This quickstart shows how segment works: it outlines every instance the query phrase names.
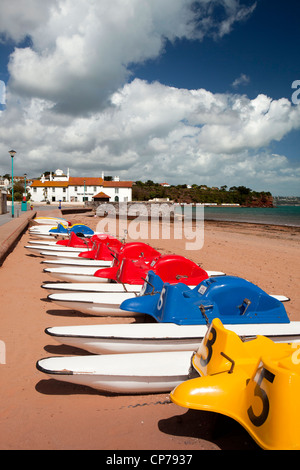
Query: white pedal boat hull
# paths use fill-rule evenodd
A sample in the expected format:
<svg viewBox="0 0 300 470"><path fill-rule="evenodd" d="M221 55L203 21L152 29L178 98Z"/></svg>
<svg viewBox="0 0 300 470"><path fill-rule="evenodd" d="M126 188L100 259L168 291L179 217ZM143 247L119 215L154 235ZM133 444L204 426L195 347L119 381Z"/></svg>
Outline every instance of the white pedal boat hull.
<svg viewBox="0 0 300 470"><path fill-rule="evenodd" d="M89 325L54 327L49 327L44 331L59 343L83 349L93 354L123 354L176 351L196 351L207 331L207 325L178 325L171 323L133 323L131 324ZM286 342L300 342L300 322L292 322L287 324L265 324L227 325L228 328L245 339L254 337L257 335L267 336L275 342L281 343Z"/></svg>
<svg viewBox="0 0 300 470"><path fill-rule="evenodd" d="M41 255L47 258L49 258L53 260L72 259L80 259L79 255L80 253L81 252L63 251L60 252L56 251L47 251L47 250L46 246L44 250L40 252Z"/></svg>
<svg viewBox="0 0 300 470"><path fill-rule="evenodd" d="M42 266L54 267L58 266L65 267L63 266L94 267L100 269L106 267L111 267L112 265L112 261L101 260L97 260L77 257L78 258L63 258L55 260L51 259L52 260L47 260L41 261Z"/></svg>
<svg viewBox="0 0 300 470"><path fill-rule="evenodd" d="M30 235L31 239L29 240L29 244L30 243L40 244L41 241L46 241L48 242L52 240L53 241L58 240L56 240L58 236L62 236L58 234L53 234L49 232L42 233L38 232L30 232Z"/></svg>
<svg viewBox="0 0 300 470"><path fill-rule="evenodd" d="M55 236L59 235L62 236L66 235L69 236L69 234L67 233L54 233L50 230L58 227L55 225L40 225L38 226L33 226L29 228L29 234L34 236L39 235L43 236L48 235Z"/></svg>
<svg viewBox="0 0 300 470"><path fill-rule="evenodd" d="M58 234L59 233L54 234L49 232L43 233L37 232L33 232L35 233L30 233L31 241L34 241L36 245L37 244L40 244L40 241L48 241L60 239L64 239L69 238L69 234L62 234L64 233ZM47 248L45 245L45 249Z"/></svg>
<svg viewBox="0 0 300 470"><path fill-rule="evenodd" d="M106 283L108 284L100 283L86 283L60 282L55 283L44 283L41 287L47 290L49 294L61 293L84 292L98 293L103 292L114 292L118 293L123 292L129 292L139 294L142 288L142 285L128 284L121 284L116 282ZM281 302L285 302L291 300L287 297L282 295L272 295L276 298Z"/></svg>
<svg viewBox="0 0 300 470"><path fill-rule="evenodd" d="M48 221L48 225L36 225L29 228L29 232L31 233L36 232L43 233L48 232L52 229L57 227L57 224L50 224Z"/></svg>
<svg viewBox="0 0 300 470"><path fill-rule="evenodd" d="M46 250L48 246L53 246L57 245L57 240L41 240L37 241L36 239L34 240L30 240L27 242L31 245L43 245Z"/></svg>
<svg viewBox="0 0 300 470"><path fill-rule="evenodd" d="M57 267L55 268L45 268L43 271L56 279L61 280L68 282L82 283L86 282L91 283L108 283L111 281L105 278L101 278L94 276L95 272L100 268L84 267Z"/></svg>
<svg viewBox="0 0 300 470"><path fill-rule="evenodd" d="M128 394L158 393L169 392L177 385L190 377L192 353L189 351L182 351L178 352L174 352L138 354L132 354L129 360L124 359L124 355L107 355L59 357L53 357L42 359L37 362L37 368L42 372L57 380L90 387L105 392Z"/></svg>
<svg viewBox="0 0 300 470"><path fill-rule="evenodd" d="M45 268L44 272L55 278L69 283L76 282L82 283L87 282L89 283L94 282L110 282L110 279L101 278L94 276L95 272L100 268L84 267L75 267L61 266L63 267ZM209 276L223 275L225 274L220 272L214 271L206 271Z"/></svg>
<svg viewBox="0 0 300 470"><path fill-rule="evenodd" d="M66 219L57 217L37 217L33 220L40 225L47 225L52 224L52 227L56 225L61 224L64 226L68 226L68 222Z"/></svg>
<svg viewBox="0 0 300 470"><path fill-rule="evenodd" d="M68 247L61 245L59 245L47 246L47 251L45 246L43 245L35 245L31 244L33 245L26 245L25 248L30 251L36 254L41 254L42 251L57 252L55 253L69 252L78 253L90 250L90 248L86 247L78 247L80 248L74 247Z"/></svg>
<svg viewBox="0 0 300 470"><path fill-rule="evenodd" d="M112 316L125 317L140 316L143 314L136 312L130 312L120 309L120 304L125 300L133 298L136 294L132 293L91 293L79 292L81 293L50 294L47 298L62 307L82 312L83 313L95 316Z"/></svg>
<svg viewBox="0 0 300 470"><path fill-rule="evenodd" d="M76 283L58 282L56 283L46 283L41 286L44 289L46 289L48 294L62 293L91 292L91 293L110 292L123 293L128 292L133 293L139 293L143 286L139 285L121 284L116 282L108 283Z"/></svg>

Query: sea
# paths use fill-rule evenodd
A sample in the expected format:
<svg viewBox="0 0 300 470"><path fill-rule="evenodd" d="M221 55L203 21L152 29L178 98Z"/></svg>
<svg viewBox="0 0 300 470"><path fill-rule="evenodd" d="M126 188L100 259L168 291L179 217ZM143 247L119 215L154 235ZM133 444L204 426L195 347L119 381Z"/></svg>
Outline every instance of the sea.
<svg viewBox="0 0 300 470"><path fill-rule="evenodd" d="M204 206L204 220L237 222L261 224L279 225L283 226L300 227L300 206L285 206L284 205L271 208L258 208L218 206ZM192 212L192 207L188 205L185 205L184 212L185 217L189 217Z"/></svg>

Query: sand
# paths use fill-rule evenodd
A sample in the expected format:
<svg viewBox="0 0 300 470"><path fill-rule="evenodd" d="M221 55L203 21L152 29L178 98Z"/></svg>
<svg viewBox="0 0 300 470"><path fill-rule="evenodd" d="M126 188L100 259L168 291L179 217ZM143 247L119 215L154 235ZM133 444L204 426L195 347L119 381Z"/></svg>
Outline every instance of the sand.
<svg viewBox="0 0 300 470"><path fill-rule="evenodd" d="M24 247L30 238L27 230L0 269L1 300L0 337L2 352L0 372L0 450L66 450L105 450L111 454L113 450L177 450L186 451L208 449L259 449L243 428L233 420L213 413L188 410L171 403L168 394L134 395L114 395L102 393L87 387L73 385L48 378L36 369L36 362L42 357L79 354L87 354L82 350L60 345L44 333L45 328L51 326L129 322L134 320L93 317L59 307L46 300L40 284L54 280L42 272L41 257L30 254ZM150 244L164 253L178 253L194 260L207 270L216 270L243 277L258 285L270 294L284 294L292 299L285 306L291 320L300 320L299 281L300 274L299 253L299 229L249 224L206 222L204 246L199 250L185 250L185 240L149 240ZM95 229L97 225L98 218L78 214L66 216L71 222L84 223ZM3 361L3 345L5 345L5 361Z"/></svg>

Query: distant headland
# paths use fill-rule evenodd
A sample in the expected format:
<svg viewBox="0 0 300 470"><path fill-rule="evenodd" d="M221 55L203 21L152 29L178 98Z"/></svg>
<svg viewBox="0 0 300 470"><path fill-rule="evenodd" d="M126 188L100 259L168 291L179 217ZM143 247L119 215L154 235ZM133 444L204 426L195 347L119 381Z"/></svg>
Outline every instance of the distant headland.
<svg viewBox="0 0 300 470"><path fill-rule="evenodd" d="M185 203L190 204L195 203L225 205L237 205L247 207L274 207L274 198L270 192L256 192L244 186L233 186L228 189L226 185L219 188L215 187L209 187L205 185L170 185L166 183L156 183L150 180L144 183L140 181L133 182L132 191L132 201L168 200L177 203Z"/></svg>

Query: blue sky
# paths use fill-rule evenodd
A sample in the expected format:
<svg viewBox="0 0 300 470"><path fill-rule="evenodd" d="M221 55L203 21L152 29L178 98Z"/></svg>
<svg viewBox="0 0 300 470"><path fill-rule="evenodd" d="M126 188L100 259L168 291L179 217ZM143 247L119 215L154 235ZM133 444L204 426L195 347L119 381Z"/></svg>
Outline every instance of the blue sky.
<svg viewBox="0 0 300 470"><path fill-rule="evenodd" d="M112 6L108 0L90 1L50 0L42 4L36 0L2 0L0 7L0 79L6 83L6 104L0 115L0 175L9 172L5 155L12 146L17 152L16 171L38 177L43 171L69 168L72 176L98 174L119 175L121 179L167 181L172 184L194 183L221 186L245 185L252 189L270 191L275 195L300 195L300 172L299 145L300 111L297 103L292 103L292 82L300 80L299 49L299 28L300 4L295 0L280 1L260 0L200 0L196 2L189 0L116 0Z"/></svg>
<svg viewBox="0 0 300 470"><path fill-rule="evenodd" d="M243 73L249 78L249 82L242 84L234 90L246 93L250 98L254 98L260 93L264 93L275 99L285 97L291 99L291 83L300 76L300 66L299 62L300 44L299 22L300 12L300 3L294 0L283 1L277 0L258 0L256 7L251 16L245 21L236 25L230 33L217 40L209 37L200 42L187 40L177 41L173 44L168 42L165 52L160 58L135 68L136 75L147 80L156 80L168 85L185 88L204 88L215 93L233 92L232 83Z"/></svg>

